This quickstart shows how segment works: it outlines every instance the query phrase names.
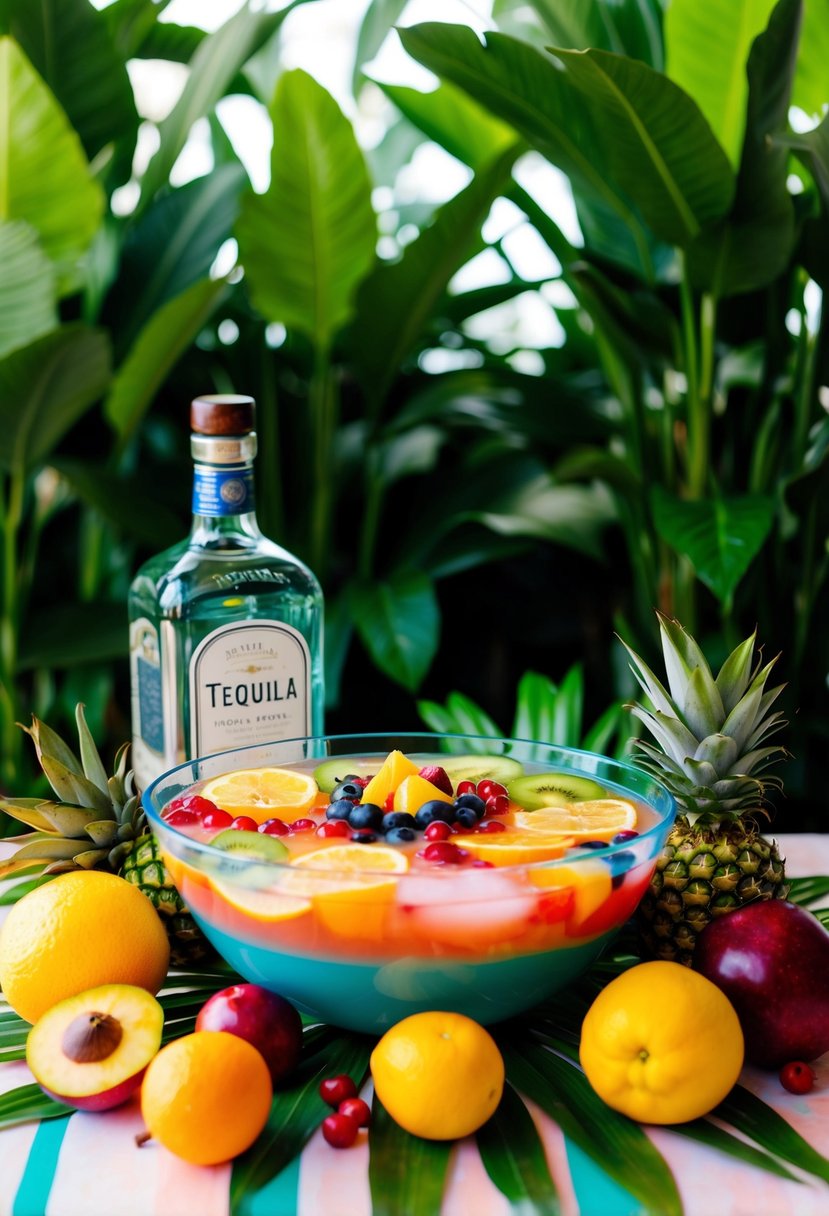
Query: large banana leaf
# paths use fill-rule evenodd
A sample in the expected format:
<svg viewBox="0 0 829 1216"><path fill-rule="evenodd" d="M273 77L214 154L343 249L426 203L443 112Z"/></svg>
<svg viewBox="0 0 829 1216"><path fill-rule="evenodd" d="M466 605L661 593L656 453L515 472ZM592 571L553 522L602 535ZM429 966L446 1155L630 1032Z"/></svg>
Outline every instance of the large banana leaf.
<svg viewBox="0 0 829 1216"><path fill-rule="evenodd" d="M116 51L105 16L85 0L8 0L11 33L54 94L80 137L89 160L106 145L124 140L131 153L139 122L125 62Z"/></svg>
<svg viewBox="0 0 829 1216"><path fill-rule="evenodd" d="M829 87L827 83L827 65L829 61L829 0L806 0L802 35L792 102L810 115L818 117L823 113L829 97Z"/></svg>
<svg viewBox="0 0 829 1216"><path fill-rule="evenodd" d="M227 290L226 281L206 279L195 283L159 308L141 330L128 355L117 371L104 405L104 414L116 431L121 449L133 434L169 372L200 331Z"/></svg>
<svg viewBox="0 0 829 1216"><path fill-rule="evenodd" d="M182 94L171 112L159 126L160 144L143 177L139 211L143 209L168 180L170 172L184 145L194 122L208 114L222 97L240 69L278 30L286 15L303 0L295 0L279 12L273 13L252 10L248 2L226 23L200 43L191 61L189 75Z"/></svg>
<svg viewBox="0 0 829 1216"><path fill-rule="evenodd" d="M363 81L363 69L377 54L386 38L400 17L409 0L370 0L363 17L357 39L352 77L352 91L357 94Z"/></svg>
<svg viewBox="0 0 829 1216"><path fill-rule="evenodd" d="M52 603L27 613L22 625L18 667L21 672L41 668L63 669L94 662L112 662L123 659L127 643L128 629L125 605L121 602L99 601L87 603Z"/></svg>
<svg viewBox="0 0 829 1216"><path fill-rule="evenodd" d="M788 115L797 54L803 0L778 0L766 29L755 39L747 64L748 95L745 129L733 210L726 220L696 241L688 253L693 280L719 296L759 289L777 278L788 265L795 236L794 205L787 186L788 151L782 140L775 138L788 129Z"/></svg>
<svg viewBox="0 0 829 1216"><path fill-rule="evenodd" d="M4 115L0 128L0 220L24 220L36 230L44 251L67 275L90 242L103 214L104 198L101 189L92 178L80 140L55 99L14 39L5 35L0 38L0 110Z"/></svg>
<svg viewBox="0 0 829 1216"><path fill-rule="evenodd" d="M112 522L127 536L132 536L159 551L180 538L183 532L183 522L173 510L147 491L147 474L141 472L129 475L102 467L98 461L73 458L58 458L51 463L82 501ZM137 511L134 504L141 501L141 510Z"/></svg>
<svg viewBox="0 0 829 1216"><path fill-rule="evenodd" d="M431 225L406 247L400 260L394 264L378 263L359 291L357 319L351 333L351 345L357 372L367 396L378 409L400 368L417 344L453 274L465 261L494 200L505 188L518 148L510 148L477 173L467 187L438 210Z"/></svg>
<svg viewBox="0 0 829 1216"><path fill-rule="evenodd" d="M380 83L379 86L407 119L427 136L464 163L475 169L482 167L488 163L498 154L516 142L517 136L513 128L492 115L460 89L444 82L436 89L427 93L403 86Z"/></svg>
<svg viewBox="0 0 829 1216"><path fill-rule="evenodd" d="M0 222L0 265L3 269L0 278L0 356L41 336L56 327L55 275L53 266L40 247L36 231L28 224L22 221Z"/></svg>
<svg viewBox="0 0 829 1216"><path fill-rule="evenodd" d="M672 82L640 62L599 51L576 52L556 49L546 55L503 35L489 34L483 46L472 31L459 26L426 24L400 32L408 53L442 77L459 85L498 116L510 122L533 145L572 177L575 189L602 200L635 228L637 208L657 237L684 246L704 227L726 213L734 196L734 177L727 160L695 102Z"/></svg>
<svg viewBox="0 0 829 1216"><path fill-rule="evenodd" d="M208 174L153 200L152 204L126 232L118 276L106 303L106 317L110 318L115 337L116 356L126 351L141 329L162 306L200 280L206 279L221 244L229 237L238 212L240 193L247 180L244 170L238 164L218 166Z"/></svg>
<svg viewBox="0 0 829 1216"><path fill-rule="evenodd" d="M354 587L348 600L355 627L377 666L395 681L412 692L417 688L426 674L436 652L439 639L440 615L433 584L425 574L414 571L401 571L384 581L376 580Z"/></svg>
<svg viewBox="0 0 829 1216"><path fill-rule="evenodd" d="M575 49L599 48L642 60L658 70L662 70L664 55L662 35L662 12L659 0L530 0L530 4L537 12L555 45Z"/></svg>
<svg viewBox="0 0 829 1216"><path fill-rule="evenodd" d="M0 433L4 437L0 447L0 467L22 473L31 470L48 457L68 430L104 392L110 377L108 340L104 334L76 323L52 332L0 360Z"/></svg>
<svg viewBox="0 0 829 1216"><path fill-rule="evenodd" d="M274 128L271 184L266 194L245 197L237 227L240 252L253 299L263 316L310 335L319 349L328 348L334 335L353 313L355 291L373 262L376 239L376 220L371 205L371 187L365 164L352 127L330 95L308 74L298 69L281 76L270 110Z"/></svg>
<svg viewBox="0 0 829 1216"><path fill-rule="evenodd" d="M668 76L694 98L735 168L739 162L745 127L745 113L748 89L745 67L752 41L767 25L775 0L673 0L665 15L666 69Z"/></svg>

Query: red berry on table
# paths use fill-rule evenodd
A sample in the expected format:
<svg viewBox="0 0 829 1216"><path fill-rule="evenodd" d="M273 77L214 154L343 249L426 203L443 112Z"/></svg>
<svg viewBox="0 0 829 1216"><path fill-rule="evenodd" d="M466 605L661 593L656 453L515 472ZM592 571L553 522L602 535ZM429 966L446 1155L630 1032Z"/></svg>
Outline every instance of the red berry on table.
<svg viewBox="0 0 829 1216"><path fill-rule="evenodd" d="M204 828L214 830L223 830L229 828L233 822L233 817L227 812L218 808L207 812L202 816L201 823Z"/></svg>
<svg viewBox="0 0 829 1216"><path fill-rule="evenodd" d="M322 1123L322 1130L324 1138L333 1148L348 1148L355 1142L359 1128L357 1120L344 1114L336 1113L326 1117Z"/></svg>
<svg viewBox="0 0 829 1216"><path fill-rule="evenodd" d="M324 838L333 837L342 837L350 835L352 830L346 820L338 819L327 820L319 826L316 830L317 835Z"/></svg>
<svg viewBox="0 0 829 1216"><path fill-rule="evenodd" d="M259 832L264 834L280 836L289 834L291 830L288 824L277 818L272 818L261 823L258 828Z"/></svg>
<svg viewBox="0 0 829 1216"><path fill-rule="evenodd" d="M336 1109L346 1099L357 1097L357 1088L351 1077L346 1074L340 1074L322 1079L320 1083L319 1092L324 1101Z"/></svg>
<svg viewBox="0 0 829 1216"><path fill-rule="evenodd" d="M491 794L486 800L484 813L485 817L493 817L506 815L509 811L509 797L505 794Z"/></svg>
<svg viewBox="0 0 829 1216"><path fill-rule="evenodd" d="M452 826L442 821L435 820L427 826L424 832L425 839L429 841L441 841L448 840L453 833Z"/></svg>
<svg viewBox="0 0 829 1216"><path fill-rule="evenodd" d="M258 830L258 824L255 820L248 816L236 816L231 822L229 826L231 829L255 832Z"/></svg>
<svg viewBox="0 0 829 1216"><path fill-rule="evenodd" d="M485 801L491 797L499 796L504 797L508 794L505 787L494 780L485 778L478 782L475 792Z"/></svg>
<svg viewBox="0 0 829 1216"><path fill-rule="evenodd" d="M339 1104L336 1113L355 1119L359 1127L368 1126L370 1119L370 1109L367 1103L362 1099L358 1097L354 1098L348 1098Z"/></svg>
<svg viewBox="0 0 829 1216"><path fill-rule="evenodd" d="M318 825L315 820L308 818L302 818L294 821L290 826L290 831L293 833L309 831L315 831Z"/></svg>
<svg viewBox="0 0 829 1216"><path fill-rule="evenodd" d="M463 780L458 783L456 794L459 796L468 793L477 793L477 788L476 783L470 780Z"/></svg>
<svg viewBox="0 0 829 1216"><path fill-rule="evenodd" d="M787 1063L780 1071L780 1081L784 1088L792 1093L800 1095L810 1092L814 1085L816 1078L815 1072L808 1064L798 1061Z"/></svg>

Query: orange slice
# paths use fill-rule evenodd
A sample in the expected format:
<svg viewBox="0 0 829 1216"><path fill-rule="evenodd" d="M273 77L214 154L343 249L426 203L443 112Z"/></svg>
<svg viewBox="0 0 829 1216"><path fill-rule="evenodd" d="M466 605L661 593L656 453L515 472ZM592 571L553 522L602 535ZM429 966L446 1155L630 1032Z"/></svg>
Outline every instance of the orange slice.
<svg viewBox="0 0 829 1216"><path fill-rule="evenodd" d="M601 799L574 803L559 807L543 807L533 811L517 811L511 818L516 827L534 834L539 831L569 835L577 840L592 839L608 840L618 832L634 828L637 821L637 813L634 804L624 799Z"/></svg>
<svg viewBox="0 0 829 1216"><path fill-rule="evenodd" d="M453 796L447 794L419 775L415 774L405 777L394 793L394 810L415 814L420 807L429 801L442 801L448 804L453 803Z"/></svg>
<svg viewBox="0 0 829 1216"><path fill-rule="evenodd" d="M271 923L294 919L303 915L310 911L312 906L309 900L266 890L252 890L214 881L213 885L215 892L234 908L248 916L259 921Z"/></svg>
<svg viewBox="0 0 829 1216"><path fill-rule="evenodd" d="M221 775L207 782L200 792L202 796L212 801L222 809L235 816L248 815L259 824L275 816L288 823L303 817L316 800L318 793L317 783L310 775L287 769L273 767L239 770Z"/></svg>
<svg viewBox="0 0 829 1216"><path fill-rule="evenodd" d="M554 831L522 831L508 829L504 832L496 834L466 835L455 838L459 846L476 858L492 862L496 866L507 866L527 864L559 858L574 842L573 837Z"/></svg>
<svg viewBox="0 0 829 1216"><path fill-rule="evenodd" d="M382 940L389 909L395 895L397 876L408 871L408 858L401 851L380 845L342 844L316 850L298 857L288 873L280 877L280 889L287 894L311 899L317 916L323 925L336 936L376 941Z"/></svg>
<svg viewBox="0 0 829 1216"><path fill-rule="evenodd" d="M600 861L580 860L578 865L541 867L529 871L529 879L536 886L548 890L571 888L574 893L573 909L567 919L573 928L577 928L610 897L612 888L610 868Z"/></svg>

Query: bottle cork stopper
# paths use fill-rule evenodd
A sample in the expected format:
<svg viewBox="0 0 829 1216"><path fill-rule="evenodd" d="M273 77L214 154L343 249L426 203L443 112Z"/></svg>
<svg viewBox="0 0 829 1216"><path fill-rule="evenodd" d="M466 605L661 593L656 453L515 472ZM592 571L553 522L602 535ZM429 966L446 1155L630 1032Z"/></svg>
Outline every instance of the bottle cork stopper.
<svg viewBox="0 0 829 1216"><path fill-rule="evenodd" d="M254 429L254 417L255 403L253 398L245 395L222 394L200 396L191 402L191 430L200 434L222 436L235 436L247 434Z"/></svg>

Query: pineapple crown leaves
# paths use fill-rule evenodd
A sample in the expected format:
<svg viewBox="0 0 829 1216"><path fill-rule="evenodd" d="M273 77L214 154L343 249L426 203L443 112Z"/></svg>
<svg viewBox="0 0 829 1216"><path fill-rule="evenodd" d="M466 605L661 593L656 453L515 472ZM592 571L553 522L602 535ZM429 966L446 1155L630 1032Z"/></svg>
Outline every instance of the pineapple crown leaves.
<svg viewBox="0 0 829 1216"><path fill-rule="evenodd" d="M54 730L33 715L32 727L22 727L33 739L41 768L59 800L84 808L95 809L106 815L111 812L111 802L105 770L85 720L83 705L79 703L75 709L82 763Z"/></svg>
<svg viewBox="0 0 829 1216"><path fill-rule="evenodd" d="M782 713L769 711L785 686L764 689L776 659L763 666L754 662L756 631L736 647L724 662L716 678L698 644L679 623L659 614L660 632L668 685L667 689L642 659L623 642L631 661L631 669L653 708L637 703L626 707L648 728L658 746L644 740L639 743L641 762L652 774L662 777L692 821L704 815L707 821L736 817L745 808L761 809L765 788L758 775L786 753L782 746L759 746L785 725ZM775 779L766 779L767 784L781 784Z"/></svg>

